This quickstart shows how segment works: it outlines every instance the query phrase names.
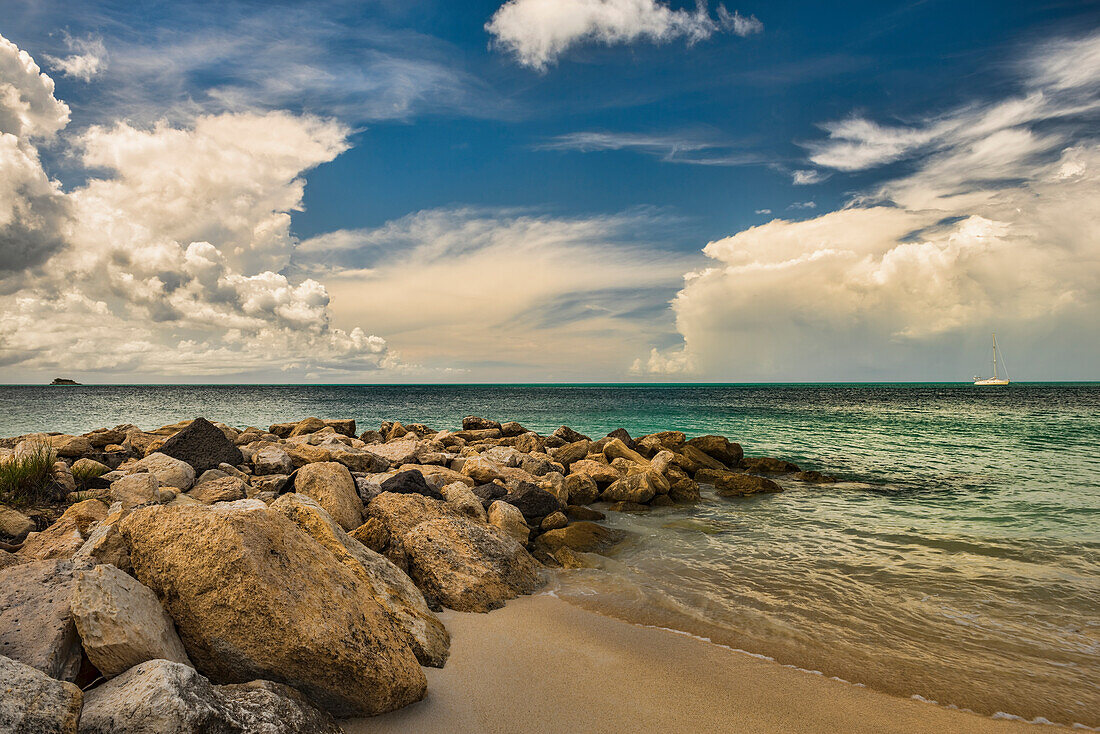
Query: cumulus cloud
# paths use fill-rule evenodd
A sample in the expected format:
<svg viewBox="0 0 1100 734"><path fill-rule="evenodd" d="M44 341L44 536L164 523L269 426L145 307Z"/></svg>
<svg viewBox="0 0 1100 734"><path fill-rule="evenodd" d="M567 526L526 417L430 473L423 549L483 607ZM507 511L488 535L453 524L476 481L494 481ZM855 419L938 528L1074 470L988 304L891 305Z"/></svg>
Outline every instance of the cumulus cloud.
<svg viewBox="0 0 1100 734"><path fill-rule="evenodd" d="M509 0L494 13L485 27L499 47L512 54L520 64L543 71L569 48L580 43L594 42L606 45L629 43L644 39L657 43L683 38L690 44L709 38L717 31L724 30L743 36L763 31L763 24L753 16L746 17L719 5L717 21L710 16L704 0L698 3L695 11L672 9L658 0Z"/></svg>
<svg viewBox="0 0 1100 734"><path fill-rule="evenodd" d="M845 208L802 221L775 220L706 245L710 266L691 272L672 304L683 344L638 360L638 370L655 374L679 374L686 363L707 376L741 380L966 378L983 368L990 331L996 330L1022 378L1030 370L1064 378L1087 376L1078 371L1099 361L1100 254L1094 234L1100 227L1100 136L1096 133L1100 107L1100 86L1075 70L1091 68L1100 51L1100 34L1089 38L1049 44L1028 65L1021 96L971 105L898 128L852 119L825 127L829 139L809 146L816 164L841 170L868 168L911 157L910 171L861 193Z"/></svg>
<svg viewBox="0 0 1100 734"><path fill-rule="evenodd" d="M145 129L122 122L109 127L91 127L75 139L70 152L92 172L84 185L67 193L44 175L33 140L53 136L67 123L68 109L53 97L53 85L26 54L4 40L0 47L4 83L0 94L0 238L4 269L11 271L0 296L0 361L14 378L58 370L78 374L91 371L134 379L161 376L270 374L272 370L350 375L367 370L406 368L383 340L356 325L338 329L329 324L329 293L318 280L284 275L295 244L290 232L290 212L301 207L304 171L334 158L347 148L348 128L334 121L280 112L207 115L182 128L162 122Z"/></svg>
<svg viewBox="0 0 1100 734"><path fill-rule="evenodd" d="M107 57L107 51L102 39L96 37L76 38L66 35L66 45L72 53L63 57L46 55L45 57L51 68L65 76L75 78L88 83L92 78L101 72L106 65Z"/></svg>
<svg viewBox="0 0 1100 734"><path fill-rule="evenodd" d="M529 212L501 210L447 209L419 212L370 230L338 231L303 241L293 259L302 273L324 278L332 298L333 323L369 322L401 346L402 356L419 364L437 364L477 370L481 377L503 379L583 379L622 373L630 367L630 356L653 340L665 341L673 330L667 303L680 285L684 270L698 264L698 257L668 253L645 237L678 227L680 223L653 211L570 219Z"/></svg>

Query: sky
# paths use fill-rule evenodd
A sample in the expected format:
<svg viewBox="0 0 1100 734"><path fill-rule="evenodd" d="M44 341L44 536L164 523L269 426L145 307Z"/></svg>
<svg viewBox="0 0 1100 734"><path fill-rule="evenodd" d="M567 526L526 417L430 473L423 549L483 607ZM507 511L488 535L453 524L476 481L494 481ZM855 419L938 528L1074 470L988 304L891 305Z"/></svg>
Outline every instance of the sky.
<svg viewBox="0 0 1100 734"><path fill-rule="evenodd" d="M0 383L44 383L59 375L84 382L189 383L965 381L990 372L990 333L995 331L1011 377L1020 380L1100 379L1100 2L679 2L668 0L356 0L219 2L0 0Z"/></svg>

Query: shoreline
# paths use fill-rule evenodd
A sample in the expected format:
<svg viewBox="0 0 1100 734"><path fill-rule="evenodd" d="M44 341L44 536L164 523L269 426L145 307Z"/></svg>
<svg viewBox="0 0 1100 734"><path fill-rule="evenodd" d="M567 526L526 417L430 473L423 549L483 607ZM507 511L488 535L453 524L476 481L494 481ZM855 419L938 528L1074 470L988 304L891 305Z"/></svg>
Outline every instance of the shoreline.
<svg viewBox="0 0 1100 734"><path fill-rule="evenodd" d="M685 632L638 625L577 607L547 591L511 600L504 608L485 615L446 611L440 616L452 634L452 652L446 668L428 670L428 693L423 701L389 714L340 722L347 734L383 734L406 731L463 733L562 730L582 732L673 731L783 734L810 731L989 734L1035 731L1030 723L986 717L913 699L906 699L780 664L772 660L704 640Z"/></svg>

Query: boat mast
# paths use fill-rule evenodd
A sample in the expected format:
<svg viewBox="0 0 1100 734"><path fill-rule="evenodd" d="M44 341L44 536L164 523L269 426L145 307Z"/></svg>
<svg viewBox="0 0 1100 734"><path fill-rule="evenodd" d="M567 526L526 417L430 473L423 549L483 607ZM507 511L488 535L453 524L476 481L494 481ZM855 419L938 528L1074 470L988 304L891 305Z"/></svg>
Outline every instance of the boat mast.
<svg viewBox="0 0 1100 734"><path fill-rule="evenodd" d="M992 334L993 340L993 376L995 380L998 376L997 367L997 353L996 346L995 333Z"/></svg>

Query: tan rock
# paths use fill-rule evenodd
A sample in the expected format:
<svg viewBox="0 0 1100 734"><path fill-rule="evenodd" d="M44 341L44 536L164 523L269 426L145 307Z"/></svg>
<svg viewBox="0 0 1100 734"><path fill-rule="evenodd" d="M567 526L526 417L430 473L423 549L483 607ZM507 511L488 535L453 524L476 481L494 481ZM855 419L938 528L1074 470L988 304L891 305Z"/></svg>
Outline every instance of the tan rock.
<svg viewBox="0 0 1100 734"><path fill-rule="evenodd" d="M216 502L233 501L244 499L246 495L247 485L238 478L226 476L221 478L205 481L187 493L191 497L206 504L212 504Z"/></svg>
<svg viewBox="0 0 1100 734"><path fill-rule="evenodd" d="M118 522L130 511L122 508L121 503L117 503L110 508L109 513L88 536L84 544L73 557L74 564L81 567L102 564L110 564L123 571L129 573L131 569L128 546L117 529Z"/></svg>
<svg viewBox="0 0 1100 734"><path fill-rule="evenodd" d="M403 539L410 575L428 598L457 611L486 612L502 606L506 600L533 591L543 584L536 561L513 539L497 531L464 518L450 518L423 522L408 532Z"/></svg>
<svg viewBox="0 0 1100 734"><path fill-rule="evenodd" d="M74 477L84 480L91 478L98 477L109 472L110 468L106 465L98 461L88 458L80 458L72 464L71 471Z"/></svg>
<svg viewBox="0 0 1100 734"><path fill-rule="evenodd" d="M590 475L579 473L572 473L565 477L565 484L568 500L566 504L585 505L595 502L599 495L599 489L596 483Z"/></svg>
<svg viewBox="0 0 1100 734"><path fill-rule="evenodd" d="M409 438L405 438L382 444L371 444L366 447L368 451L387 460L394 466L398 466L412 462L416 457L420 443L413 433Z"/></svg>
<svg viewBox="0 0 1100 734"><path fill-rule="evenodd" d="M293 468L292 460L285 450L279 446L267 445L252 453L251 460L255 474L259 476L268 475L289 474Z"/></svg>
<svg viewBox="0 0 1100 734"><path fill-rule="evenodd" d="M0 655L0 713L0 731L16 734L77 734L83 699L83 695L79 688L71 683L55 680L33 667Z"/></svg>
<svg viewBox="0 0 1100 734"><path fill-rule="evenodd" d="M483 523L487 522L486 511L480 499L472 491L469 485L460 481L443 486L441 492L449 505L453 506L458 512L472 519Z"/></svg>
<svg viewBox="0 0 1100 734"><path fill-rule="evenodd" d="M688 440L687 444L700 450L717 460L727 467L736 467L743 457L743 449L739 444L730 442L726 437L718 435L705 435Z"/></svg>
<svg viewBox="0 0 1100 734"><path fill-rule="evenodd" d="M154 452L149 454L135 464L131 473L147 471L153 474L162 486L174 487L182 491L188 490L195 481L195 471L193 467L181 460L159 453Z"/></svg>
<svg viewBox="0 0 1100 734"><path fill-rule="evenodd" d="M433 465L404 464L399 467L398 472L413 470L420 471L429 482L436 482L438 487L457 482L461 482L471 487L476 486L476 481L470 477L462 473L443 466Z"/></svg>
<svg viewBox="0 0 1100 734"><path fill-rule="evenodd" d="M494 481L506 482L505 467L480 456L472 456L463 462L461 473L474 481L477 485L490 483Z"/></svg>
<svg viewBox="0 0 1100 734"><path fill-rule="evenodd" d="M333 458L333 453L329 448L320 446L314 446L307 443L293 444L284 444L285 453L290 457L293 467L302 467L314 463L332 462Z"/></svg>
<svg viewBox="0 0 1100 734"><path fill-rule="evenodd" d="M294 491L313 498L346 530L353 530L363 523L362 502L358 494L355 483L348 469L341 464L333 462L322 462L307 465L298 470L294 483Z"/></svg>
<svg viewBox="0 0 1100 734"><path fill-rule="evenodd" d="M288 438L309 434L327 428L323 420L313 417L300 420L291 431Z"/></svg>
<svg viewBox="0 0 1100 734"><path fill-rule="evenodd" d="M124 476L111 483L109 493L112 502L120 502L126 508L137 506L157 501L157 491L159 487L157 476L149 472L142 472Z"/></svg>
<svg viewBox="0 0 1100 734"><path fill-rule="evenodd" d="M74 681L80 668L81 656L80 640L70 611L69 601L74 583L72 562L64 560L42 560L26 562L0 570L0 654L30 666L55 679Z"/></svg>
<svg viewBox="0 0 1100 734"><path fill-rule="evenodd" d="M695 480L702 484L710 484L715 486L717 494L725 497L750 495L760 493L771 493L783 491L781 486L769 479L752 475L708 469L702 469L695 476Z"/></svg>
<svg viewBox="0 0 1100 734"><path fill-rule="evenodd" d="M314 500L291 492L282 496L272 504L272 508L288 517L335 555L337 559L373 589L375 597L385 608L422 665L442 667L447 659L450 639L446 629L430 610L422 594L409 577L384 557L348 536Z"/></svg>
<svg viewBox="0 0 1100 734"><path fill-rule="evenodd" d="M530 529L525 520L521 511L515 506L510 503L500 500L496 500L490 504L488 512L488 522L514 539L522 545L526 545L530 535Z"/></svg>
<svg viewBox="0 0 1100 734"><path fill-rule="evenodd" d="M558 529L564 528L570 523L563 512L558 511L546 516L540 525L540 528L543 532Z"/></svg>
<svg viewBox="0 0 1100 734"><path fill-rule="evenodd" d="M362 525L349 533L349 537L353 538L369 549L379 553L385 550L390 541L390 534L383 523L375 517L368 517Z"/></svg>
<svg viewBox="0 0 1100 734"><path fill-rule="evenodd" d="M457 510L444 502L418 494L401 494L390 492L384 492L372 499L366 508L367 517L377 519L390 535L390 543L400 542L407 533L419 524L432 520L462 516Z"/></svg>
<svg viewBox="0 0 1100 734"><path fill-rule="evenodd" d="M293 686L335 715L372 715L402 707L423 697L427 683L413 653L395 630L386 609L374 597L373 589L291 520L254 499L214 505L139 508L121 522L121 531L130 544L135 575L156 592L176 624L189 656L201 672L217 681L244 681L263 678Z"/></svg>
<svg viewBox="0 0 1100 734"><path fill-rule="evenodd" d="M722 471L728 470L725 465L694 446L684 444L676 454L673 461L688 473L694 476L699 470L708 469Z"/></svg>
<svg viewBox="0 0 1100 734"><path fill-rule="evenodd" d="M599 552L607 549L622 540L626 536L622 532L587 521L574 522L563 528L549 530L538 536L534 544L536 548L555 555L560 548L566 547L578 552Z"/></svg>
<svg viewBox="0 0 1100 734"><path fill-rule="evenodd" d="M641 504L649 502L657 493L655 485L655 475L650 472L648 473L633 474L618 480L607 487L601 494L601 500L612 502L629 502Z"/></svg>
<svg viewBox="0 0 1100 734"><path fill-rule="evenodd" d="M94 666L107 677L113 677L146 660L163 659L191 665L190 661L176 632L174 624L162 607L154 592L112 565L100 565L90 570L77 572L70 604L74 620L86 653Z"/></svg>
<svg viewBox="0 0 1100 734"><path fill-rule="evenodd" d="M620 438L612 438L603 446L603 452L610 460L621 458L631 462L645 467L649 467L649 460L637 452L630 448Z"/></svg>
<svg viewBox="0 0 1100 734"><path fill-rule="evenodd" d="M99 522L107 516L108 506L99 500L90 499L70 506L56 522L44 531L29 534L17 554L23 558L40 560L51 559L69 559L79 550Z"/></svg>
<svg viewBox="0 0 1100 734"><path fill-rule="evenodd" d="M0 504L0 537L17 542L21 541L36 528L35 524L32 520L21 513L5 505Z"/></svg>
<svg viewBox="0 0 1100 734"><path fill-rule="evenodd" d="M586 476L592 480L599 486L606 486L616 481L620 478L620 474L608 464L603 464L593 460L585 459L571 463L570 468L571 474L578 474Z"/></svg>

